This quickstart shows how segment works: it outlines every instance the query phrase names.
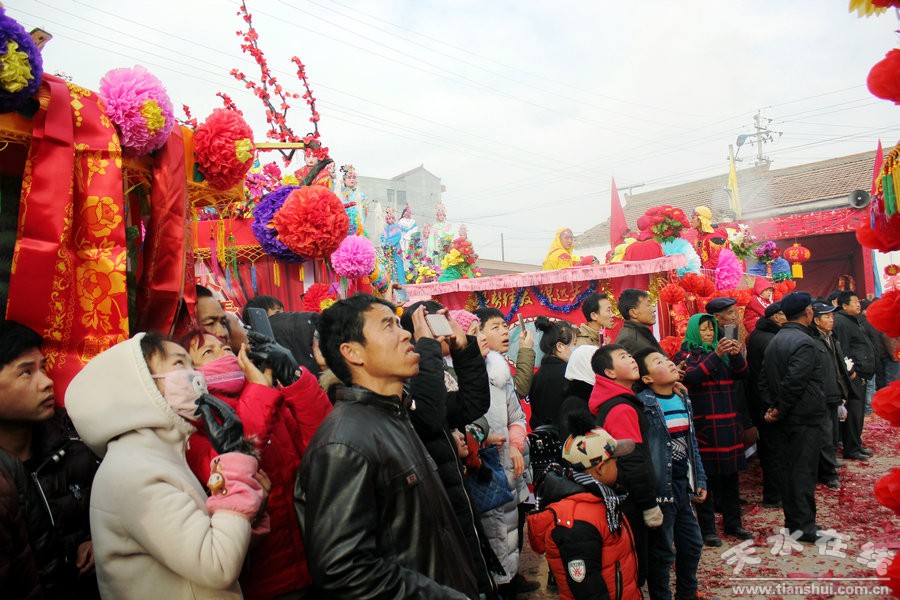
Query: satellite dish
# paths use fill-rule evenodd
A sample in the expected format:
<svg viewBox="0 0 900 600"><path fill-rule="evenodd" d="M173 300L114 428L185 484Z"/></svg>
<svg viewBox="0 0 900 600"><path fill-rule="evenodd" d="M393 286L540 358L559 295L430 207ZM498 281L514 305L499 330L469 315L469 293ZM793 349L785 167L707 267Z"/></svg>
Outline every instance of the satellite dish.
<svg viewBox="0 0 900 600"><path fill-rule="evenodd" d="M860 209L868 206L871 201L871 197L868 191L858 189L851 192L848 196L848 204L854 208Z"/></svg>

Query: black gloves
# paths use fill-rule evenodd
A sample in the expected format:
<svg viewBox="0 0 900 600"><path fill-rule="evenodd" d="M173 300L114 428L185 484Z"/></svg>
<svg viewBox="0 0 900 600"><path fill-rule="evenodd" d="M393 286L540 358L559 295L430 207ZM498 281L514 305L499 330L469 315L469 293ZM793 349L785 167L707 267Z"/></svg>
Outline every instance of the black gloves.
<svg viewBox="0 0 900 600"><path fill-rule="evenodd" d="M262 369L267 367L272 369L274 379L283 386L289 386L297 380L298 364L289 350L270 337L253 330L248 330L248 336L251 342L251 347L248 357Z"/></svg>
<svg viewBox="0 0 900 600"><path fill-rule="evenodd" d="M219 454L224 454L230 452L241 452L247 454L255 455L254 449L244 438L243 425L236 413L226 402L208 394L202 394L197 401L199 413L204 422L208 438L214 450Z"/></svg>

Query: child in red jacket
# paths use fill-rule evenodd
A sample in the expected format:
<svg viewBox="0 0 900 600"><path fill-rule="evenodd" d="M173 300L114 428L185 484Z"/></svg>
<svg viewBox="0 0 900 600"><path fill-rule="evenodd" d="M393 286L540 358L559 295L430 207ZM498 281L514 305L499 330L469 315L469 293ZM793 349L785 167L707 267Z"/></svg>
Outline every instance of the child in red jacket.
<svg viewBox="0 0 900 600"><path fill-rule="evenodd" d="M560 598L577 600L617 598L630 599L641 598L637 575L637 559L631 530L619 507L620 499L610 487L617 478L617 457L629 454L635 448L632 440L616 440L601 428L594 428L591 415L575 413L569 417L572 434L563 445L562 458L574 468L551 465L538 486L541 510L528 516L529 542L536 552L545 553L558 585Z"/></svg>

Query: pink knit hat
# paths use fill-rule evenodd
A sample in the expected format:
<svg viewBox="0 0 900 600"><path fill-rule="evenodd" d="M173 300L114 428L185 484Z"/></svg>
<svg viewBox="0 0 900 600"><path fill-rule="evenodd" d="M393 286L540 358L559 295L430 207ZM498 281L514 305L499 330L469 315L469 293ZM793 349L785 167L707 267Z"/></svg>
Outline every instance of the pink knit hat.
<svg viewBox="0 0 900 600"><path fill-rule="evenodd" d="M449 313L452 318L461 326L464 331L468 331L469 328L474 321L478 321L480 322L477 316L470 312L465 310L450 310Z"/></svg>

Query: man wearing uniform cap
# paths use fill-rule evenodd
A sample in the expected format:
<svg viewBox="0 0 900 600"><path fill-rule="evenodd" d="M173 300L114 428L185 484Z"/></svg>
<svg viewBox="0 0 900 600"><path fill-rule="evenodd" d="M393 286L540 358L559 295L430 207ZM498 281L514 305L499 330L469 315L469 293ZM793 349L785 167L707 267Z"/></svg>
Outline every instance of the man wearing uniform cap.
<svg viewBox="0 0 900 600"><path fill-rule="evenodd" d="M846 417L847 411L845 406L850 395L855 393L847 369L841 344L833 333L836 306L826 302L815 302L813 306L814 312L814 325L813 330L826 351L823 373L827 410L827 415L823 422L823 438L818 470L819 480L828 487L835 489L840 487L837 468L844 465L837 461L836 449L839 438L839 411Z"/></svg>
<svg viewBox="0 0 900 600"><path fill-rule="evenodd" d="M765 308L764 316L757 319L756 326L747 339L747 360L750 372L747 381L747 404L751 419L756 425L760 434L756 445L763 477L763 493L761 505L766 508L781 508L781 498L776 482L775 476L777 469L772 441L771 425L765 422L763 415L771 405L767 391L760 381L763 377L763 359L766 348L786 321L780 302L774 302Z"/></svg>
<svg viewBox="0 0 900 600"><path fill-rule="evenodd" d="M781 307L787 320L765 350L763 368L772 406L765 414L766 422L771 423L775 447L776 479L782 500L786 528L792 532L801 531L800 542L814 543L818 538L816 519L815 490L818 462L822 439L822 424L826 414L823 371L825 352L810 328L814 314L811 295L804 292L793 292L782 298Z"/></svg>

